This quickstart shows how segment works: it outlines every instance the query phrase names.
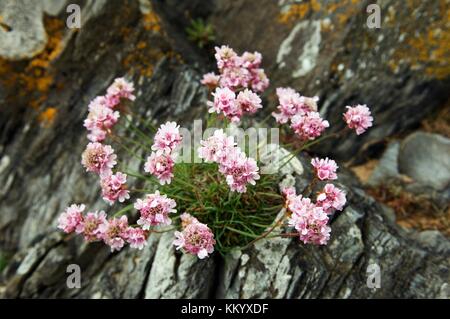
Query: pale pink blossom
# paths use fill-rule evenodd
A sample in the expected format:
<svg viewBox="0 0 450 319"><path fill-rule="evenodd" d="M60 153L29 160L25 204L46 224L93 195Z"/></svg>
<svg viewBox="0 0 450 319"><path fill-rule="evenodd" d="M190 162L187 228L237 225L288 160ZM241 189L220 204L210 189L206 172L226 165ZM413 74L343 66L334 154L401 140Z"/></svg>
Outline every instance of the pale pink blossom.
<svg viewBox="0 0 450 319"><path fill-rule="evenodd" d="M221 87L228 88L234 91L240 88L246 88L249 84L252 79L252 75L248 69L241 67L233 67L231 68L227 68L223 69L220 78L219 83Z"/></svg>
<svg viewBox="0 0 450 319"><path fill-rule="evenodd" d="M259 96L255 93L250 90L246 89L245 90L240 92L236 98L236 102L243 112L247 112L252 114L256 112L258 109L262 108L261 100Z"/></svg>
<svg viewBox="0 0 450 319"><path fill-rule="evenodd" d="M136 227L128 227L127 231L126 232L126 240L130 245L131 248L133 248L141 250L147 245L147 236L146 232L142 228Z"/></svg>
<svg viewBox="0 0 450 319"><path fill-rule="evenodd" d="M127 175L120 172L115 173L117 174L112 174L101 176L100 184L102 189L102 195L103 199L111 205L116 201L123 202L130 197L129 191L126 184L127 179Z"/></svg>
<svg viewBox="0 0 450 319"><path fill-rule="evenodd" d="M171 225L171 220L169 217L169 213L175 213L176 202L165 195L161 195L159 191L157 191L152 194L148 194L142 199L137 199L136 203L134 204L134 208L140 212L140 217L137 222L144 230L148 230L151 226L160 225Z"/></svg>
<svg viewBox="0 0 450 319"><path fill-rule="evenodd" d="M236 102L236 97L234 92L229 89L230 88L224 87L226 88L217 88L214 93L211 94L214 96L214 102L208 101L207 104L210 107L209 110L210 113L216 112L217 114L222 113L229 119L233 122L239 122L242 115L242 110Z"/></svg>
<svg viewBox="0 0 450 319"><path fill-rule="evenodd" d="M198 154L200 158L204 159L208 162L215 162L219 163L225 160L228 155L235 146L234 138L231 136L227 136L221 128L220 130L216 130L212 136L205 140L200 140L201 147L198 148Z"/></svg>
<svg viewBox="0 0 450 319"><path fill-rule="evenodd" d="M220 76L215 74L214 72L210 72L205 74L204 74L202 79L201 82L202 84L207 86L211 89L215 89L218 85L219 84Z"/></svg>
<svg viewBox="0 0 450 319"><path fill-rule="evenodd" d="M368 128L372 126L373 118L371 115L370 109L365 105L357 105L353 107L347 106L346 108L348 109L346 113L344 113L344 119L350 129L355 129L357 135L364 133Z"/></svg>
<svg viewBox="0 0 450 319"><path fill-rule="evenodd" d="M345 192L341 190L332 184L326 184L323 189L318 195L316 201L316 205L323 208L324 212L328 214L332 213L336 210L341 211L346 203L346 197Z"/></svg>
<svg viewBox="0 0 450 319"><path fill-rule="evenodd" d="M95 128L96 129L91 130L87 136L88 140L92 141L93 142L101 142L105 140L107 135L107 132L101 129Z"/></svg>
<svg viewBox="0 0 450 319"><path fill-rule="evenodd" d="M217 62L217 66L219 70L226 68L233 67L237 64L241 64L242 62L233 49L228 46L223 45L219 48L220 47L215 47L215 52L216 50L215 57Z"/></svg>
<svg viewBox="0 0 450 319"><path fill-rule="evenodd" d="M83 220L83 216L82 213L85 209L85 205L83 204L79 205L73 204L72 205L66 208L63 213L59 216L58 221L58 228L62 230L66 233L69 233L74 232L79 225Z"/></svg>
<svg viewBox="0 0 450 319"><path fill-rule="evenodd" d="M316 176L321 180L333 180L337 179L337 176L336 171L338 167L338 166L334 160L328 159L328 157L324 159L314 158L311 161L312 166L314 167L316 172Z"/></svg>
<svg viewBox="0 0 450 319"><path fill-rule="evenodd" d="M101 237L105 243L111 247L111 252L116 250L120 250L125 245L125 241L128 236L128 219L125 215L118 218L113 218L105 222L99 226L99 232Z"/></svg>
<svg viewBox="0 0 450 319"><path fill-rule="evenodd" d="M244 52L242 55L242 66L248 69L252 69L259 68L259 65L260 67L262 61L262 57L261 53L254 51L256 52L250 53L252 52Z"/></svg>
<svg viewBox="0 0 450 319"><path fill-rule="evenodd" d="M296 191L295 187L287 187L282 189L282 193L285 199L285 207L289 207L289 206L294 199L297 198Z"/></svg>
<svg viewBox="0 0 450 319"><path fill-rule="evenodd" d="M144 166L144 171L151 174L156 177L159 181L161 185L167 184L171 184L171 179L174 177L173 172L174 166L175 164L173 156L174 155L163 153L152 152L150 156L148 157L146 162Z"/></svg>
<svg viewBox="0 0 450 319"><path fill-rule="evenodd" d="M235 191L241 193L247 192L247 184L255 185L257 181L260 177L258 173L259 169L256 162L253 158L249 158L242 152L238 148L234 148L234 151L230 153L224 161L220 163L219 168L220 172L225 175L227 184L229 185L231 191Z"/></svg>
<svg viewBox="0 0 450 319"><path fill-rule="evenodd" d="M103 141L106 136L106 134L117 122L120 116L119 112L113 110L107 106L99 103L95 100L90 103L89 108L89 113L87 117L84 122L84 125L90 133L87 137L93 142L99 142Z"/></svg>
<svg viewBox="0 0 450 319"><path fill-rule="evenodd" d="M177 250L182 249L184 252L198 256L198 258L203 259L213 252L215 243L214 235L207 225L198 222L194 222L187 225L181 232L177 231L175 233L176 238L173 243L176 247Z"/></svg>
<svg viewBox="0 0 450 319"><path fill-rule="evenodd" d="M130 82L125 79L126 78L120 77L122 78L116 78L112 84L108 87L107 92L107 98L116 97L127 99L131 101L135 101L135 96L133 95L134 89L134 85Z"/></svg>
<svg viewBox="0 0 450 319"><path fill-rule="evenodd" d="M82 155L82 159L81 164L85 167L87 172L93 172L99 174L103 174L111 172L111 170L117 163L116 159L117 157L114 151L110 145L104 145L100 143L97 142L93 143L89 143L86 148Z"/></svg>
<svg viewBox="0 0 450 319"><path fill-rule="evenodd" d="M184 212L186 213L181 214L180 217L181 221L181 225L183 229L189 225L190 224L195 223L199 223L198 219L194 217L188 213Z"/></svg>
<svg viewBox="0 0 450 319"><path fill-rule="evenodd" d="M275 118L278 123L283 124L288 122L293 116L297 115L300 111L299 105L301 104L301 95L291 88L283 88L281 87L276 89L276 93L278 97L279 101L279 106L278 104L277 108L280 112L278 113L273 112L272 114Z"/></svg>
<svg viewBox="0 0 450 319"><path fill-rule="evenodd" d="M182 137L179 131L179 125L175 122L167 122L161 125L158 130L154 138L154 142L152 146L152 150L163 152L169 154L175 151L175 149L179 146L182 141Z"/></svg>
<svg viewBox="0 0 450 319"><path fill-rule="evenodd" d="M269 84L269 80L267 76L264 71L265 70L260 68L256 69L252 69L250 72L251 76L251 89L257 92L262 92L266 90L268 88Z"/></svg>
<svg viewBox="0 0 450 319"><path fill-rule="evenodd" d="M322 133L329 125L328 121L324 120L320 117L319 113L315 112L309 112L305 114L298 114L291 118L291 127L298 136L303 140L312 140L320 136Z"/></svg>
<svg viewBox="0 0 450 319"><path fill-rule="evenodd" d="M304 198L300 195L293 199L289 207L289 208L292 213L288 221L289 225L294 227L299 233L300 240L306 244L310 243L324 245L329 241L331 228L327 225L329 218L322 208L315 205L308 198Z"/></svg>
<svg viewBox="0 0 450 319"><path fill-rule="evenodd" d="M76 229L76 233L83 234L85 240L89 242L103 239L102 238L101 232L98 227L106 222L106 214L103 210L99 212L97 211L95 212L89 212L85 215L83 219L78 225Z"/></svg>

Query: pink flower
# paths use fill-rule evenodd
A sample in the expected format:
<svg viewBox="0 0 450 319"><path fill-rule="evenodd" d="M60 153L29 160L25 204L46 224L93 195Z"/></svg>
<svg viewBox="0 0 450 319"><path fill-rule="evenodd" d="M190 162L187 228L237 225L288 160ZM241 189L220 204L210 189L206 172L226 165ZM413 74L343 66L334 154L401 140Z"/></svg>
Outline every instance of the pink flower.
<svg viewBox="0 0 450 319"><path fill-rule="evenodd" d="M244 52L242 56L242 66L248 69L252 69L259 68L260 65L262 61L262 57L261 53L257 52L252 53L248 52Z"/></svg>
<svg viewBox="0 0 450 319"><path fill-rule="evenodd" d="M117 122L120 116L119 112L113 110L107 106L100 103L98 99L94 99L89 105L89 112L88 116L84 122L84 126L92 133L88 137L91 141L95 142L99 142L104 140L107 131L114 126Z"/></svg>
<svg viewBox="0 0 450 319"><path fill-rule="evenodd" d="M198 256L198 258L202 259L206 257L214 251L215 240L214 239L214 235L207 225L197 222L192 222L185 227L182 232L176 231L175 236L176 238L173 243L176 247L177 250L181 249L186 252Z"/></svg>
<svg viewBox="0 0 450 319"><path fill-rule="evenodd" d="M220 70L224 68L229 68L241 63L239 60L237 55L235 51L229 47L224 45L223 45L219 48L220 47L215 47L215 52L216 50L215 57L217 62L217 66Z"/></svg>
<svg viewBox="0 0 450 319"><path fill-rule="evenodd" d="M298 114L291 118L291 127L295 133L299 135L302 140L312 140L320 136L325 129L325 128L329 127L328 121L324 120L320 117L319 113L315 112L309 112L305 114Z"/></svg>
<svg viewBox="0 0 450 319"><path fill-rule="evenodd" d="M332 180L337 179L336 171L338 167L338 166L334 160L328 159L328 157L324 159L315 158L311 160L311 164L315 169L317 177L321 180Z"/></svg>
<svg viewBox="0 0 450 319"><path fill-rule="evenodd" d="M120 202L124 202L125 200L130 198L129 192L127 189L126 183L127 179L127 175L120 172L115 173L117 174L112 174L101 176L101 180L100 182L102 190L102 195L103 199L111 205L117 200Z"/></svg>
<svg viewBox="0 0 450 319"><path fill-rule="evenodd" d="M287 187L283 189L282 188L282 193L285 198L285 207L289 207L289 206L293 200L297 197L295 187Z"/></svg>
<svg viewBox="0 0 450 319"><path fill-rule="evenodd" d="M201 146L198 150L199 157L209 162L215 162L219 163L222 162L235 146L234 139L232 136L227 136L222 129L214 131L214 134L205 141L203 140L200 142Z"/></svg>
<svg viewBox="0 0 450 319"><path fill-rule="evenodd" d="M243 193L247 191L247 184L255 185L257 181L260 177L258 173L259 169L257 165L255 160L251 158L247 158L238 148L234 148L234 151L220 164L219 169L220 172L225 175L227 184L230 186L231 191L236 191L240 193Z"/></svg>
<svg viewBox="0 0 450 319"><path fill-rule="evenodd" d="M261 101L260 97L255 93L247 89L244 89L246 90L240 92L237 97L236 101L239 106L242 110L243 112L254 113L259 109L262 108Z"/></svg>
<svg viewBox="0 0 450 319"><path fill-rule="evenodd" d="M250 73L251 73L251 87L254 91L258 92L262 92L266 90L268 88L269 84L269 80L263 69L257 68L259 69L252 69Z"/></svg>
<svg viewBox="0 0 450 319"><path fill-rule="evenodd" d="M66 233L70 233L75 231L79 224L83 221L83 217L82 213L85 209L85 205L83 204L79 205L73 204L72 205L66 208L63 213L59 216L58 221L58 228L62 230Z"/></svg>
<svg viewBox="0 0 450 319"><path fill-rule="evenodd" d="M311 202L308 198L304 198L300 195L294 199L289 207L292 213L291 217L288 221L289 225L293 226L299 233L300 240L306 244L310 243L323 245L327 243L330 237L331 228L327 225L328 221L328 215L323 211L322 207L318 207Z"/></svg>
<svg viewBox="0 0 450 319"><path fill-rule="evenodd" d="M179 131L179 125L175 122L167 122L161 125L156 134L154 138L154 143L152 146L152 150L158 151L160 152L164 152L168 154L172 153L180 144L182 141L182 137Z"/></svg>
<svg viewBox="0 0 450 319"><path fill-rule="evenodd" d="M235 93L228 88L227 87L223 88L217 88L214 93L211 94L215 97L213 102L209 101L207 103L208 106L210 106L209 112L211 113L215 112L219 114L222 113L233 122L239 122L242 115L242 109L237 105Z"/></svg>
<svg viewBox="0 0 450 319"><path fill-rule="evenodd" d="M301 103L301 99L300 94L296 92L291 88L277 88L276 91L279 101L279 105L277 108L281 113L277 113L273 112L272 114L275 118L278 123L283 124L288 122L292 117L300 112L299 106Z"/></svg>
<svg viewBox="0 0 450 319"><path fill-rule="evenodd" d="M156 177L159 181L161 185L167 184L171 184L171 180L174 176L173 171L175 163L174 160L170 154L152 152L150 156L148 157L146 162L144 166L144 171L151 174Z"/></svg>
<svg viewBox="0 0 450 319"><path fill-rule="evenodd" d="M325 213L330 214L336 210L341 211L346 203L346 197L345 192L336 187L332 184L326 184L323 190L318 194L316 202L316 206L322 207Z"/></svg>
<svg viewBox="0 0 450 319"><path fill-rule="evenodd" d="M366 105L357 105L353 107L347 106L346 108L348 109L346 113L344 113L344 119L350 129L355 129L357 135L364 133L368 128L372 126L373 118L369 109Z"/></svg>
<svg viewBox="0 0 450 319"><path fill-rule="evenodd" d="M83 234L86 241L90 242L102 239L100 229L99 231L99 226L106 222L106 215L104 211L99 211L101 212L95 211L97 212L88 212L82 221L77 225L76 229L76 233Z"/></svg>
<svg viewBox="0 0 450 319"><path fill-rule="evenodd" d="M243 87L247 87L252 79L251 74L246 68L240 67L234 67L228 68L223 69L219 82L220 86L223 87L229 88L233 91Z"/></svg>
<svg viewBox="0 0 450 319"><path fill-rule="evenodd" d="M122 98L127 99L133 101L135 100L135 96L133 94L134 90L134 86L133 83L127 81L125 78L121 77L122 78L116 78L112 84L108 87L107 92L107 98Z"/></svg>
<svg viewBox="0 0 450 319"><path fill-rule="evenodd" d="M312 97L301 96L300 98L300 102L299 109L306 113L309 112L317 112L318 108L317 103L319 101L319 97L316 96Z"/></svg>
<svg viewBox="0 0 450 319"><path fill-rule="evenodd" d="M119 218L113 218L105 222L99 226L99 232L101 237L105 243L111 247L111 253L115 250L119 250L125 245L125 240L128 236L128 221L127 216L124 215Z"/></svg>
<svg viewBox="0 0 450 319"><path fill-rule="evenodd" d="M87 136L88 140L92 141L93 142L101 142L105 140L107 133L107 132L101 129L94 128L96 129L91 130L89 134Z"/></svg>
<svg viewBox="0 0 450 319"><path fill-rule="evenodd" d="M218 85L220 78L220 76L215 74L214 72L211 72L204 74L202 79L201 82L204 85L208 86L208 88L213 89L215 89Z"/></svg>
<svg viewBox="0 0 450 319"><path fill-rule="evenodd" d="M126 232L126 240L130 245L131 248L135 248L141 250L147 245L147 238L146 233L142 228L136 227L134 228L129 226Z"/></svg>
<svg viewBox="0 0 450 319"><path fill-rule="evenodd" d="M163 224L167 225L171 224L171 219L168 217L169 213L175 213L176 202L165 195L160 195L159 191L157 191L153 194L147 194L144 199L137 199L136 203L134 204L134 208L140 212L140 217L136 224L140 225L144 230L149 230L151 226Z"/></svg>
<svg viewBox="0 0 450 319"><path fill-rule="evenodd" d="M181 225L183 229L187 227L190 224L195 223L199 223L198 219L194 217L188 213L184 212L186 213L181 214L180 217L181 221Z"/></svg>
<svg viewBox="0 0 450 319"><path fill-rule="evenodd" d="M92 172L100 174L110 173L112 168L117 164L116 159L117 157L114 153L114 151L110 145L104 145L100 143L97 142L93 143L89 143L86 148L82 155L82 159L81 164L85 167L87 172Z"/></svg>

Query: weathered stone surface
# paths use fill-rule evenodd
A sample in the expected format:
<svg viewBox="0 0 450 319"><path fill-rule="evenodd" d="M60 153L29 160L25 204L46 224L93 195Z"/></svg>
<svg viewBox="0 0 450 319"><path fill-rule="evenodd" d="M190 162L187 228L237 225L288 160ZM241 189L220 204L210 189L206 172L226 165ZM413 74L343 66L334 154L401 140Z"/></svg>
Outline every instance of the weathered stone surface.
<svg viewBox="0 0 450 319"><path fill-rule="evenodd" d="M401 145L398 160L400 172L409 176L416 181L424 185L440 190L450 186L450 140L440 135L421 132L416 132L404 140Z"/></svg>
<svg viewBox="0 0 450 319"><path fill-rule="evenodd" d="M137 96L134 109L144 118L154 122L175 119L185 126L204 114L207 92L199 83L201 72L183 63L175 52L178 41L190 48L189 59L196 59L197 49L192 48L176 23L172 29L160 28L172 23L167 13L172 8L169 2L158 2L160 16L143 19L137 1L95 1L83 7L83 28L79 31L65 34L58 54L44 70L53 83L39 105L38 114L49 106L57 106L57 113L52 122L41 122L35 110L29 107L31 96L20 96L19 103L10 104L5 101L20 90L19 84L7 85L0 81L0 222L0 250L15 253L0 279L0 297L115 298L188 298L221 297L325 298L334 297L352 298L375 297L449 297L449 254L448 239L404 231L385 213L385 209L364 193L356 179L342 168L338 179L348 193L349 204L344 211L333 217L331 243L326 247L301 246L296 239L278 239L261 241L251 248L222 257L217 255L206 260L199 260L177 253L171 243L173 234L150 235L148 248L142 251L127 248L117 253L110 253L109 248L100 243L85 245L80 237L65 236L55 229L57 216L67 204L84 202L92 209L107 209L100 197L97 180L84 172L80 164L80 154L87 142L82 124L87 111L86 106L94 96L101 94L114 77L126 74L136 82ZM299 192L305 188L312 176L307 157L300 157L297 165L285 173L294 174ZM66 267L72 263L78 264L82 270L81 289L68 289ZM367 289L367 266L374 263L381 267L381 288L376 290ZM237 1L250 20L263 10L246 11L248 3ZM137 171L142 165L141 161L129 158L128 162ZM335 101L350 94L344 86ZM19 72L20 65L14 65L13 72ZM125 152L118 151L119 156L125 159ZM412 95L410 103L417 103Z"/></svg>
<svg viewBox="0 0 450 319"><path fill-rule="evenodd" d="M6 58L12 60L19 60L27 58L31 58L40 52L44 49L47 41L47 35L44 28L42 17L43 12L41 1L36 1L31 4L26 0L2 0L0 3L0 57Z"/></svg>
<svg viewBox="0 0 450 319"><path fill-rule="evenodd" d="M398 168L398 156L400 145L400 143L396 141L397 142L390 143L383 154L378 164L371 175L368 181L369 185L379 185L385 183L387 180L399 177L400 174Z"/></svg>

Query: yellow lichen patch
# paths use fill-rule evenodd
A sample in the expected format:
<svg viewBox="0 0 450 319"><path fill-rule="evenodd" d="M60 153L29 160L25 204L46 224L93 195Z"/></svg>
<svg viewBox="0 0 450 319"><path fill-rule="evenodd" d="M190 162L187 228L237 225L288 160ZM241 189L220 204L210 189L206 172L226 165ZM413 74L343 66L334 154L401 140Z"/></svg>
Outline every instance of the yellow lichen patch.
<svg viewBox="0 0 450 319"><path fill-rule="evenodd" d="M53 107L47 107L45 110L38 115L38 120L44 127L48 127L52 125L54 121L57 114L57 109Z"/></svg>
<svg viewBox="0 0 450 319"><path fill-rule="evenodd" d="M403 45L393 53L392 58L388 64L393 72L399 69L400 65L405 64L412 70L421 70L428 76L432 78L441 79L447 78L450 74L450 65L448 62L450 59L450 29L448 26L448 18L450 14L450 9L447 8L438 19L429 24L425 30L421 30L412 29L408 26L404 27L403 33L406 37Z"/></svg>
<svg viewBox="0 0 450 319"><path fill-rule="evenodd" d="M151 11L147 13L142 15L143 25L145 29L145 30L150 31L157 33L161 32L161 23L159 18L153 10L149 10Z"/></svg>

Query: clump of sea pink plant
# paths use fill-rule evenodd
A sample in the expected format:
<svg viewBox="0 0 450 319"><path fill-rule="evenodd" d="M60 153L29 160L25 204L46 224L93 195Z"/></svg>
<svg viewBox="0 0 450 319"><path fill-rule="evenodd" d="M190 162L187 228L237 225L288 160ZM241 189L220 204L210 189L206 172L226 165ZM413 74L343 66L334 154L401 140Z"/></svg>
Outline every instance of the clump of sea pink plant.
<svg viewBox="0 0 450 319"><path fill-rule="evenodd" d="M259 240L273 236L296 237L305 244L326 245L331 237L330 216L344 209L346 202L346 192L331 182L338 179L338 165L334 160L327 158L312 158L311 167L315 174L309 186L299 195L294 187L279 189L281 177L277 174L261 174L260 162L238 146L234 136L226 131L229 124L241 122L242 117L254 114L263 107L260 94L267 88L270 82L261 66L263 57L257 52L244 52L241 56L228 46L216 47L217 74L211 72L204 75L201 83L208 87L212 98L206 105L215 123L223 123L222 128L215 128L211 135L203 138L192 153L203 161L179 162L183 139L179 124L169 121L156 128L149 119L143 119L132 112L131 103L135 100L134 85L124 78L115 79L104 95L94 98L88 106L88 114L84 124L89 142L81 156L81 163L87 172L97 176L102 199L108 204L110 213L100 210L87 210L84 204L72 204L59 216L58 226L63 232L80 234L87 242L102 241L116 252L127 245L136 249L144 249L151 233L174 232L173 243L176 249L202 259L209 256L215 251L224 254L234 249L246 247ZM331 124L319 114L318 97L303 96L291 88L276 88L278 100L277 111L271 114L277 123L288 127L288 136L295 141L291 156L282 163L280 168L301 152L326 138L337 137L340 133L325 134ZM356 105L347 109L343 116L348 131L355 130L358 136L372 126L373 119L367 105ZM121 154L116 152L114 147L120 147L127 154L140 161L140 171L131 170L125 165ZM120 123L133 137L122 136L116 127ZM270 234L278 227L288 230L277 235ZM118 205L125 205L117 210Z"/></svg>

